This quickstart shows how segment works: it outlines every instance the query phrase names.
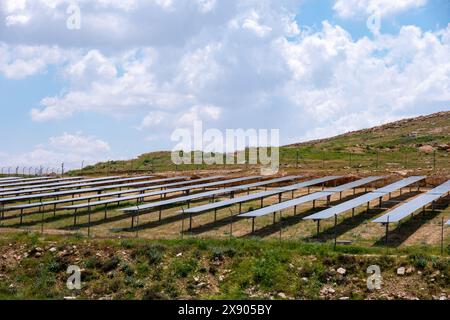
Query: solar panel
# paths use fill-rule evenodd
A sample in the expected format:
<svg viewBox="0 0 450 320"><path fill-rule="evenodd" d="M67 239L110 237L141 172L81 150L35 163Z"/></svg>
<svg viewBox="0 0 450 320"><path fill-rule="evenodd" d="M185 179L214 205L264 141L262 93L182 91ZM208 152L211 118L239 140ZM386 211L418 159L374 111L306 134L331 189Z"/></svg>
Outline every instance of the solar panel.
<svg viewBox="0 0 450 320"><path fill-rule="evenodd" d="M203 205L187 209L177 213L199 213L208 211L213 209L220 208L240 203L263 198L266 197L279 194L288 191L296 190L303 187L307 187L330 181L340 178L340 176L330 176L306 181L292 185L280 187L271 190L265 191L243 196L237 198L229 199L218 202Z"/></svg>
<svg viewBox="0 0 450 320"><path fill-rule="evenodd" d="M122 209L122 211L129 212L136 212L149 209L177 203L187 202L191 200L209 197L221 194L233 192L241 190L248 189L252 184L243 185L237 186L221 189L200 193L166 200L140 205ZM266 181L266 184L270 184L272 182Z"/></svg>
<svg viewBox="0 0 450 320"><path fill-rule="evenodd" d="M304 218L304 220L320 220L327 219L340 214L364 204L368 203L373 200L380 198L387 194L409 185L413 183L417 182L426 178L425 176L412 177L406 178L384 187L376 190L372 192L350 200L333 207L324 210Z"/></svg>
<svg viewBox="0 0 450 320"><path fill-rule="evenodd" d="M79 194L93 192L101 192L105 190L123 188L131 186L152 184L154 180L148 180L148 181L123 184L117 184L98 187L92 188L81 189L62 191L47 193L18 196L7 198L0 198L0 203L12 202L17 201L23 200L38 199L50 197L55 197L59 196Z"/></svg>
<svg viewBox="0 0 450 320"><path fill-rule="evenodd" d="M323 191L332 192L341 192L358 187L375 181L379 180L383 178L382 176L372 176L358 180L345 184L333 188L329 188Z"/></svg>
<svg viewBox="0 0 450 320"><path fill-rule="evenodd" d="M92 185L96 182L108 183L109 182L116 182L119 177L109 177L107 178L98 178L88 179L76 181L64 182L52 183L40 185L24 186L9 188L5 188L0 190L0 196L17 194L24 193L30 193L42 191L54 190L67 188L71 188L75 185L81 184Z"/></svg>
<svg viewBox="0 0 450 320"><path fill-rule="evenodd" d="M47 205L52 205L57 204L74 202L94 199L101 198L118 195L133 193L154 189L164 188L164 187L176 185L194 183L221 178L224 176L213 176L209 177L191 180L174 183L144 187L140 188L125 190L111 192L99 194L80 197L62 199L43 202L37 202L29 204L24 204L6 207L5 210L24 209L36 207L41 207ZM156 181L155 179L151 181Z"/></svg>
<svg viewBox="0 0 450 320"><path fill-rule="evenodd" d="M396 182L384 187L378 189L373 192L376 192L383 193L387 194L395 191L425 179L427 177L425 176L412 176L407 178L406 178Z"/></svg>
<svg viewBox="0 0 450 320"><path fill-rule="evenodd" d="M295 206L322 198L327 197L339 192L358 187L377 180L383 177L368 177L336 187L332 188L328 188L323 191L310 194L294 199L286 201L276 204L259 209L248 212L244 214L239 215L239 217L257 217L262 216L282 210Z"/></svg>
<svg viewBox="0 0 450 320"><path fill-rule="evenodd" d="M426 193L421 195L402 205L393 209L382 216L372 221L376 223L384 223L397 222L415 212L415 211L424 207L436 200L442 197L446 193L450 191L450 185L448 180L447 182L433 189Z"/></svg>
<svg viewBox="0 0 450 320"><path fill-rule="evenodd" d="M6 181L15 180L18 178L12 177L2 177L4 178L0 178L0 181ZM20 179L18 180L22 180L24 179Z"/></svg>
<svg viewBox="0 0 450 320"><path fill-rule="evenodd" d="M428 192L428 193L433 194L444 194L450 192L450 180L448 180L448 181L433 189Z"/></svg>
<svg viewBox="0 0 450 320"><path fill-rule="evenodd" d="M440 198L443 195L437 194L433 194L425 193L402 205L390 211L384 215L372 221L372 222L379 223L397 222L408 216L413 213L417 210L422 208L426 206L430 203Z"/></svg>
<svg viewBox="0 0 450 320"><path fill-rule="evenodd" d="M68 178L50 179L41 180L29 181L22 181L16 182L6 181L1 183L3 184L0 184L0 188L6 188L20 186L32 185L41 184L46 184L56 182L64 181L79 180L83 179L83 177L66 177Z"/></svg>
<svg viewBox="0 0 450 320"><path fill-rule="evenodd" d="M305 220L320 220L327 219L340 214L344 212L357 207L363 204L365 204L375 199L382 197L383 193L369 193L335 206L303 218Z"/></svg>
<svg viewBox="0 0 450 320"><path fill-rule="evenodd" d="M289 181L301 178L303 176L285 176L287 177L282 177L269 180L262 181L251 184L248 185L248 188L258 187L261 186L265 186L269 184L273 184L281 182ZM268 183L269 182L271 183Z"/></svg>
<svg viewBox="0 0 450 320"><path fill-rule="evenodd" d="M47 190L52 190L70 188L79 188L89 186L97 186L111 184L115 184L120 182L124 182L140 180L146 179L153 178L153 176L136 176L138 177L119 178L121 177L105 178L96 178L83 180L70 183L58 183L46 185L42 185L42 188L47 188ZM9 189L4 192L14 191L14 189ZM27 192L33 192L32 189L23 189L25 190L32 190ZM3 195L3 189L1 194L0 195Z"/></svg>
<svg viewBox="0 0 450 320"><path fill-rule="evenodd" d="M20 182L38 180L45 180L56 179L56 177L43 177L29 178L11 177L3 177L5 178L0 178L1 181L14 182Z"/></svg>
<svg viewBox="0 0 450 320"><path fill-rule="evenodd" d="M46 188L32 189L27 189L16 191L4 192L0 193L0 197L11 195L29 194L38 192L39 193L46 191L58 190L65 189L73 189L90 186L91 187L98 185L99 183L95 182L86 183L73 185L66 185L55 187ZM171 181L184 179L188 177L177 177L173 178L169 178L153 180L149 180L144 183L152 182L153 183L157 183L167 181ZM106 181L100 181L102 185L114 184L121 181L117 178L116 180ZM131 186L128 184L121 184L124 186ZM128 180L122 181L123 182L130 181ZM139 178L140 181L143 178Z"/></svg>
<svg viewBox="0 0 450 320"><path fill-rule="evenodd" d="M239 217L258 217L262 216L279 211L292 207L305 203L323 198L333 194L333 192L325 192L321 191L321 192L312 193L301 197L286 201L249 212L239 215Z"/></svg>
<svg viewBox="0 0 450 320"><path fill-rule="evenodd" d="M93 206L105 204L110 203L114 203L120 201L124 201L143 198L153 196L160 195L164 195L175 192L190 190L194 189L202 188L202 185L195 185L189 187L174 189L168 189L155 192L141 194L132 196L122 197L114 199L109 199L101 201L70 206L64 207L66 209L76 209ZM185 199L189 200L199 196L201 197L240 190L242 187L240 186L223 189L215 190L204 193L187 196L182 198L170 199L172 201L180 199ZM221 181L221 184L229 184L235 182L236 179L230 179L232 180ZM279 179L273 179L277 182L269 181L265 181L265 184L267 184L279 182ZM254 184L249 184L245 185L246 189L254 186ZM252 179L249 176L247 180Z"/></svg>

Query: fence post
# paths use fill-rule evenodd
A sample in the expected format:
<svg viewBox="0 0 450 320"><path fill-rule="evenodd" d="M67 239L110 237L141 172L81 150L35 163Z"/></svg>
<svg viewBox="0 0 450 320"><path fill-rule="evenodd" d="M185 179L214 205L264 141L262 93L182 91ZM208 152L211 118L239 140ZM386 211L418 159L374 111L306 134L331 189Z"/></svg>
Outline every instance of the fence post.
<svg viewBox="0 0 450 320"><path fill-rule="evenodd" d="M379 167L379 151L377 148L376 161L376 168L378 171Z"/></svg>
<svg viewBox="0 0 450 320"><path fill-rule="evenodd" d="M405 165L404 163L405 170L408 166L408 153L409 152L405 151Z"/></svg>
<svg viewBox="0 0 450 320"><path fill-rule="evenodd" d="M433 153L433 169L435 172L436 168L436 150L434 150Z"/></svg>
<svg viewBox="0 0 450 320"><path fill-rule="evenodd" d="M325 151L322 151L322 169L325 169Z"/></svg>

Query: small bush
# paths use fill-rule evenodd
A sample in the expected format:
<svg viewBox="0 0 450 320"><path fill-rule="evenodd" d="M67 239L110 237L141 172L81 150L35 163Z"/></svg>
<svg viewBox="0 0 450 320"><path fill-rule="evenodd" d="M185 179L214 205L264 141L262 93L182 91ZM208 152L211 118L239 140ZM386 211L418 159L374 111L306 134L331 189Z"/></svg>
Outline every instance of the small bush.
<svg viewBox="0 0 450 320"><path fill-rule="evenodd" d="M121 271L125 273L125 275L129 276L130 277L134 275L135 271L129 264L124 264L121 269Z"/></svg>
<svg viewBox="0 0 450 320"><path fill-rule="evenodd" d="M417 253L409 256L410 259L412 263L417 269L421 269L421 270L425 269L430 259L431 258L427 255L422 253Z"/></svg>
<svg viewBox="0 0 450 320"><path fill-rule="evenodd" d="M101 262L99 258L97 256L93 255L86 260L85 265L86 268L92 269L101 267Z"/></svg>
<svg viewBox="0 0 450 320"><path fill-rule="evenodd" d="M197 264L198 264L197 260L191 258L189 259L184 259L182 260L178 259L173 261L172 265L174 272L175 277L184 278L186 277L197 268Z"/></svg>
<svg viewBox="0 0 450 320"><path fill-rule="evenodd" d="M162 287L159 285L154 285L148 288L145 288L142 294L142 300L162 300L166 298L162 292Z"/></svg>
<svg viewBox="0 0 450 320"><path fill-rule="evenodd" d="M116 269L120 262L120 260L118 257L114 256L110 258L102 265L102 267L101 268L103 272L108 272L112 270Z"/></svg>
<svg viewBox="0 0 450 320"><path fill-rule="evenodd" d="M158 264L162 261L163 257L163 252L157 248L152 247L152 248L149 249L147 253L148 261L150 265L154 265Z"/></svg>

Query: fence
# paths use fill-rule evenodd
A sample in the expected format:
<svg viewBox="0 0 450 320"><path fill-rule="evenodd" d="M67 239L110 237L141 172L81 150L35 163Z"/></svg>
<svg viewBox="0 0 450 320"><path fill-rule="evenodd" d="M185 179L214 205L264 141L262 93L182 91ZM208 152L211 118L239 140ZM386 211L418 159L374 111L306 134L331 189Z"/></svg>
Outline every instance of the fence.
<svg viewBox="0 0 450 320"><path fill-rule="evenodd" d="M404 170L427 171L450 170L450 152L446 151L437 151L429 153L414 151L384 151L380 150L361 152L342 152L314 151L289 148L280 148L280 168L294 168L320 171L321 170L349 171L358 170L369 170L373 171L382 170ZM141 173L148 172L152 173L172 171L178 172L187 171L214 170L214 171L240 169L256 169L261 166L247 163L237 164L189 164L175 165L170 160L170 154L166 157L151 158L144 161L138 159L125 163L114 161L102 163L102 166L86 167L84 172L92 174L120 174Z"/></svg>

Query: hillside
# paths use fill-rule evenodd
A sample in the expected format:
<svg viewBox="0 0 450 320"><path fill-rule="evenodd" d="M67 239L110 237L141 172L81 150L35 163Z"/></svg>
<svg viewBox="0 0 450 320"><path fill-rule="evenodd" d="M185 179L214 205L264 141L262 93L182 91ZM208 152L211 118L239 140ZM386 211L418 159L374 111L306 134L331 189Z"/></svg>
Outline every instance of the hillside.
<svg viewBox="0 0 450 320"><path fill-rule="evenodd" d="M0 234L0 299L211 299L333 299L337 300L382 299L426 299L447 300L450 296L448 277L450 267L448 258L434 255L435 250L421 250L417 248L392 249L388 255L384 248L356 248L349 246L338 246L335 250L327 244L248 240L166 240L157 241L130 239L90 240L80 237L40 236L36 233ZM81 268L82 290L71 291L66 288L67 275L66 270L69 265L76 265ZM383 273L379 290L367 290L367 268L371 265L378 265Z"/></svg>
<svg viewBox="0 0 450 320"><path fill-rule="evenodd" d="M336 170L345 170L354 168L383 169L401 169L412 168L422 170L449 169L450 139L450 111L446 111L398 121L371 128L350 132L330 138L288 145L280 148L280 162L282 167L294 167L321 170L326 168ZM170 151L157 151L143 154L136 158L125 161L114 161L99 163L93 166L86 167L82 172L74 170L73 174L88 173L130 172L147 171L155 172L209 169L219 170L225 166L187 165L176 166L171 162ZM226 166L226 170L248 168L244 165ZM434 150L438 153L433 155Z"/></svg>
<svg viewBox="0 0 450 320"><path fill-rule="evenodd" d="M287 147L311 147L324 150L347 150L349 151L361 149L385 149L398 150L403 149L416 150L424 146L430 146L437 150L445 150L450 149L450 111L446 111L418 117L400 120L372 128L349 132L344 134L329 138L288 145Z"/></svg>

